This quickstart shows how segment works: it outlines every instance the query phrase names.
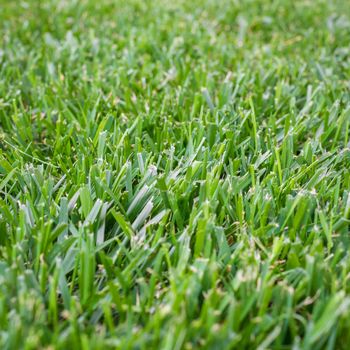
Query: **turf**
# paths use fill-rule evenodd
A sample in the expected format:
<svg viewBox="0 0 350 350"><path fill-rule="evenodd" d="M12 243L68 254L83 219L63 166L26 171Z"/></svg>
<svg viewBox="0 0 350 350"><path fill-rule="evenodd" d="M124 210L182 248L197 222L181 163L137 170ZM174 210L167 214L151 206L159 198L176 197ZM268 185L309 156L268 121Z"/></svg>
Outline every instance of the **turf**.
<svg viewBox="0 0 350 350"><path fill-rule="evenodd" d="M306 0L192 0L8 1L0 0L0 269L0 349L329 349L346 349L350 341L350 92L350 11L346 1Z"/></svg>

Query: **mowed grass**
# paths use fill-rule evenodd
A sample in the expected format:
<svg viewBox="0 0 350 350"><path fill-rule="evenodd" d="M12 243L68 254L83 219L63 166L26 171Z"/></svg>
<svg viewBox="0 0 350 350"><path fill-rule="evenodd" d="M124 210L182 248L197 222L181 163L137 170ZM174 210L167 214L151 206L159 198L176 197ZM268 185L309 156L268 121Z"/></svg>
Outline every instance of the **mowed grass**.
<svg viewBox="0 0 350 350"><path fill-rule="evenodd" d="M347 349L350 342L350 125L350 11L347 1L305 0L202 0L184 1L152 0L12 1L0 1L0 349L308 349Z"/></svg>

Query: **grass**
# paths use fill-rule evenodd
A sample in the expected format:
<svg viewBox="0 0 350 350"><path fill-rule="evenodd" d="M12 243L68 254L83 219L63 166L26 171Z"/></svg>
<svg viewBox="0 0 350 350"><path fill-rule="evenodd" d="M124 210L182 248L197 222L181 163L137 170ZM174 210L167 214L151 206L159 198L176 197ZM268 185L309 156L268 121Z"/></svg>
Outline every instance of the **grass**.
<svg viewBox="0 0 350 350"><path fill-rule="evenodd" d="M0 1L0 247L0 348L10 349L346 349L350 341L350 101L349 88L350 60L350 11L345 1L236 0L160 0Z"/></svg>

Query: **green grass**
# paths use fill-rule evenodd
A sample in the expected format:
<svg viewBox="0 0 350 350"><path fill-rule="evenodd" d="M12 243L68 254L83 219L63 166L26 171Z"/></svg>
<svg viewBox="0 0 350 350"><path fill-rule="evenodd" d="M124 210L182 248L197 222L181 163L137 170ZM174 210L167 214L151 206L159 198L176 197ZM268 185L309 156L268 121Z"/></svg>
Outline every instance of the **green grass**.
<svg viewBox="0 0 350 350"><path fill-rule="evenodd" d="M347 349L350 342L350 59L350 9L345 0L220 0L151 0L14 1L0 0L0 349L308 349Z"/></svg>

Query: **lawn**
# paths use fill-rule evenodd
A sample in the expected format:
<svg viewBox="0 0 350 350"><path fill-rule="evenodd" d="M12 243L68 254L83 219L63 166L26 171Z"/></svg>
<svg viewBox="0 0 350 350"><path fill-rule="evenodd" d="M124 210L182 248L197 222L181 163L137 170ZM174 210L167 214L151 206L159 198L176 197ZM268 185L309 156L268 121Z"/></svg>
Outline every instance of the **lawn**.
<svg viewBox="0 0 350 350"><path fill-rule="evenodd" d="M70 0L0 0L0 349L15 349L148 349L163 350L218 349L348 349L350 337L350 7L346 0Z"/></svg>

